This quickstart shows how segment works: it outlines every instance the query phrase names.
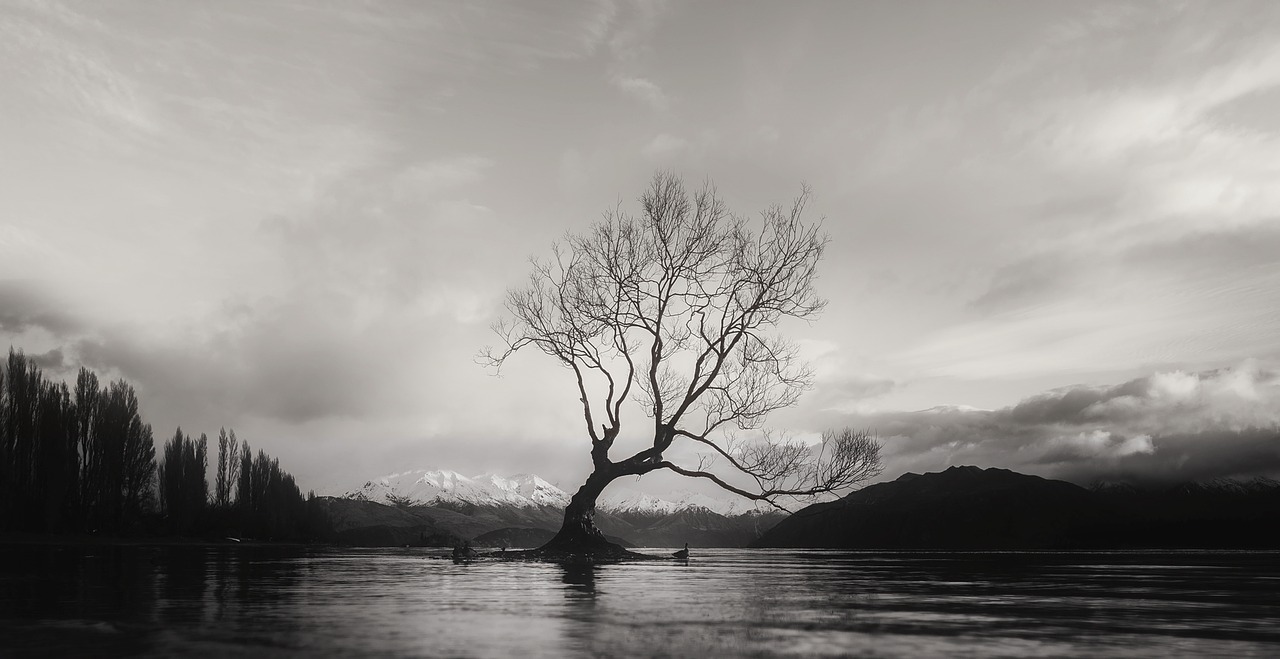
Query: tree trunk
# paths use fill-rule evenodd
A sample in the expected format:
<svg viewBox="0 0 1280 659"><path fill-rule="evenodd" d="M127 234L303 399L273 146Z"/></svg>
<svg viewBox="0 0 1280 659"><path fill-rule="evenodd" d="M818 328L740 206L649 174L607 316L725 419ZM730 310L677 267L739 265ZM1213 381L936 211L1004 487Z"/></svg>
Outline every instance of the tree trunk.
<svg viewBox="0 0 1280 659"><path fill-rule="evenodd" d="M624 555L628 553L623 547L607 540L594 524L594 517L596 500L606 486L619 476L597 468L572 497L566 509L561 529L540 551L573 554L608 555Z"/></svg>

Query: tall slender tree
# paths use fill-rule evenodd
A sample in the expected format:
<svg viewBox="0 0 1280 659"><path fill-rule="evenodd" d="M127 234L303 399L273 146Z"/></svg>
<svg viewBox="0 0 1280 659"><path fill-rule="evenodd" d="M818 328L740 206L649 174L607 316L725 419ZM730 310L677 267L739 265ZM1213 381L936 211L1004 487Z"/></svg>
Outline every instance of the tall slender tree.
<svg viewBox="0 0 1280 659"><path fill-rule="evenodd" d="M232 499L237 493L237 485L239 480L241 463L237 458L237 446L238 444L234 429L228 432L228 458L227 478L228 498L227 505L230 506Z"/></svg>
<svg viewBox="0 0 1280 659"><path fill-rule="evenodd" d="M78 372L74 395L75 429L79 462L79 519L81 526L90 527L101 506L102 484L102 452L96 442L96 426L99 419L101 392L97 375L83 367Z"/></svg>
<svg viewBox="0 0 1280 659"><path fill-rule="evenodd" d="M214 505L219 508L226 508L229 504L230 498L229 459L230 441L225 428L219 430L218 443L218 459L215 480L215 490Z"/></svg>

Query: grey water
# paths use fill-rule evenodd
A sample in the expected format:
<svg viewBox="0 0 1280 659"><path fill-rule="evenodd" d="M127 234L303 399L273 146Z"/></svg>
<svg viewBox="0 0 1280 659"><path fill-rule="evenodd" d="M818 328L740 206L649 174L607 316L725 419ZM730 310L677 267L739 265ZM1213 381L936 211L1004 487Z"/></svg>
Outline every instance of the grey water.
<svg viewBox="0 0 1280 659"><path fill-rule="evenodd" d="M440 550L279 547L13 545L0 547L0 656L422 656L439 657L1014 656L1280 656L1280 552L965 553L694 549L692 559L601 565L566 565L486 560L455 564Z"/></svg>

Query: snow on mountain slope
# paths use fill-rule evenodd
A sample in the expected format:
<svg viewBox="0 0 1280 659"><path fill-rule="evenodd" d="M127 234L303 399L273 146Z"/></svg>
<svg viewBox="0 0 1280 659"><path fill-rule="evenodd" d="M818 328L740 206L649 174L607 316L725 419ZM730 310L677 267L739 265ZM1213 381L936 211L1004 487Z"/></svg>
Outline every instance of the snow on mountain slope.
<svg viewBox="0 0 1280 659"><path fill-rule="evenodd" d="M615 490L611 488L605 492L598 504L598 508L605 511L661 515L671 514L689 509L705 509L726 516L734 516L759 512L771 509L765 505L731 495L727 498L719 498L700 493L682 490L668 492L661 498L642 492L619 488Z"/></svg>
<svg viewBox="0 0 1280 659"><path fill-rule="evenodd" d="M615 494L606 492L597 503L597 508L611 512L622 512L646 514L670 514L685 508L678 503L665 500L645 493L635 492L623 492Z"/></svg>
<svg viewBox="0 0 1280 659"><path fill-rule="evenodd" d="M368 481L361 487L346 493L344 497L387 503L402 501L414 504L428 504L438 502L461 502L482 505L511 505L522 507L550 505L559 507L568 504L569 495L538 476L530 474L520 474L507 478L492 473L470 477L448 470L414 470L390 475Z"/></svg>
<svg viewBox="0 0 1280 659"><path fill-rule="evenodd" d="M450 470L427 470L423 469L392 474L368 481L362 486L341 495L347 498L372 501L386 504L405 502L416 505L425 505L440 502L459 502L480 505L509 505L519 507L553 506L560 507L567 505L570 495L547 481L533 474L520 474L508 477L490 473L469 477ZM672 491L659 496L615 485L606 490L596 506L602 511L660 515L667 515L690 509L706 509L728 517L768 510L766 506L730 495L720 498L686 490Z"/></svg>

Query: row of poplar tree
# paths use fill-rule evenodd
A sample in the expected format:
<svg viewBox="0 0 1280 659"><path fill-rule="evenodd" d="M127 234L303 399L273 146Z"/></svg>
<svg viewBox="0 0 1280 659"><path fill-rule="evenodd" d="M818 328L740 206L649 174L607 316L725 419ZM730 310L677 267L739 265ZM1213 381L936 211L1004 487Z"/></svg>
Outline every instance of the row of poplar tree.
<svg viewBox="0 0 1280 659"><path fill-rule="evenodd" d="M203 434L195 441L179 428L163 448L163 461L158 468L159 502L170 531L178 534L211 533L270 539L301 539L307 536L307 504L292 476L280 468L278 461L261 450L254 456L247 441L237 442L234 431L220 430L213 494L210 498L207 476L208 438Z"/></svg>
<svg viewBox="0 0 1280 659"><path fill-rule="evenodd" d="M262 450L254 457L247 442L237 442L234 432L220 432L213 494L209 496L206 436L193 440L179 429L164 446L159 464L151 426L142 421L135 389L121 378L104 386L93 372L81 367L73 387L47 378L33 361L11 347L5 369L0 374L0 531L123 534L156 533L229 535L278 540L306 538L306 502L292 477Z"/></svg>

